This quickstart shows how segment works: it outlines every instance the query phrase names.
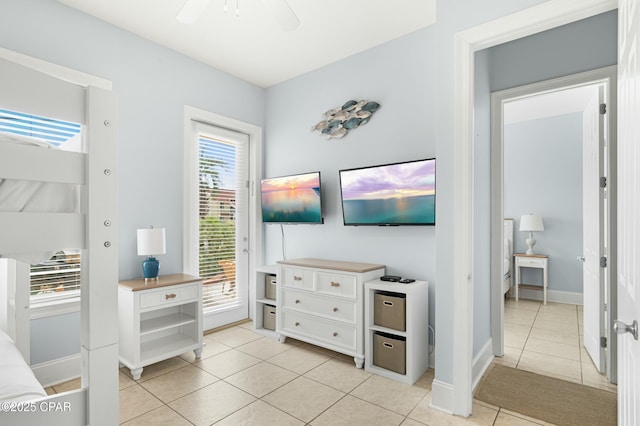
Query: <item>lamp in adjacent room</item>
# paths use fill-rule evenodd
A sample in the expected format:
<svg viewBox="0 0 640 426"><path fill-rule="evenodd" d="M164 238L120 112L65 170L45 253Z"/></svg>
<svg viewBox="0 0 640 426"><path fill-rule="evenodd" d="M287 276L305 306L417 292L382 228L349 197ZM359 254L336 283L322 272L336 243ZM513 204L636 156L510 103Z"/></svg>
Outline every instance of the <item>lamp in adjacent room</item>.
<svg viewBox="0 0 640 426"><path fill-rule="evenodd" d="M519 231L529 232L529 237L525 240L528 247L526 254L531 255L535 254L534 249L533 249L536 243L536 241L533 235L533 231L544 231L544 227L541 215L533 214L529 214L527 215L522 215L520 219L520 224Z"/></svg>
<svg viewBox="0 0 640 426"><path fill-rule="evenodd" d="M165 228L155 228L151 227L147 229L137 229L137 251L139 256L148 256L142 263L143 274L145 281L158 280L159 262L154 256L166 253Z"/></svg>

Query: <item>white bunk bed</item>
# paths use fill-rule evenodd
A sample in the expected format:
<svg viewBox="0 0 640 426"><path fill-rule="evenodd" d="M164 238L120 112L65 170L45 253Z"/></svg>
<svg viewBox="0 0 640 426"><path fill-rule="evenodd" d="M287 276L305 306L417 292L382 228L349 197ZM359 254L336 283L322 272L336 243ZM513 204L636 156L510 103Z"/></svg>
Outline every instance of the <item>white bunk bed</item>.
<svg viewBox="0 0 640 426"><path fill-rule="evenodd" d="M503 248L502 252L503 256L503 279L502 292L505 296L512 287L513 283L513 251L514 243L513 245L514 231L514 220L512 219L505 218L503 222Z"/></svg>
<svg viewBox="0 0 640 426"><path fill-rule="evenodd" d="M5 354L11 353L12 364L3 368L0 360L0 387L8 388L12 380L19 388L5 389L5 398L0 407L0 424L41 425L112 425L118 423L117 237L117 195L115 117L115 101L109 82L0 48L0 108L82 123L84 136L82 152L69 152L22 143L0 142L0 182L42 182L46 185L73 185L79 194L79 207L70 211L51 206L9 208L6 203L0 210L0 257L24 259L34 254L52 252L67 248L82 249L81 308L81 389L45 397L42 388L29 377L29 320L29 264L19 260L2 260L0 274L0 345Z"/></svg>

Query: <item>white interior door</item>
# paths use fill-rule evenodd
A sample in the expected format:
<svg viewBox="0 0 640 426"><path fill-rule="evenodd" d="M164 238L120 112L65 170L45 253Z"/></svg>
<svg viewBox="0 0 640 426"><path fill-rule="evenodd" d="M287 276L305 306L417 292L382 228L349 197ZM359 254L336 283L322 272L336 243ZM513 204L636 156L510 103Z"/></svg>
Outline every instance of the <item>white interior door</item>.
<svg viewBox="0 0 640 426"><path fill-rule="evenodd" d="M604 190L600 184L600 177L604 175L604 125L600 122L605 117L600 112L599 105L604 103L604 88L595 86L593 96L583 114L583 302L584 346L598 371L603 373L605 368L605 349L601 344L600 339L605 336L604 310L605 294L604 271L600 264L600 259L604 254Z"/></svg>
<svg viewBox="0 0 640 426"><path fill-rule="evenodd" d="M640 421L640 349L637 333L630 332L640 313L639 261L640 249L640 230L638 218L640 214L640 177L637 170L640 165L640 69L637 62L640 57L640 41L638 35L640 31L640 8L636 0L621 0L619 4L619 22L618 102L619 108L618 135L618 318L616 325L618 337L618 425L638 425Z"/></svg>

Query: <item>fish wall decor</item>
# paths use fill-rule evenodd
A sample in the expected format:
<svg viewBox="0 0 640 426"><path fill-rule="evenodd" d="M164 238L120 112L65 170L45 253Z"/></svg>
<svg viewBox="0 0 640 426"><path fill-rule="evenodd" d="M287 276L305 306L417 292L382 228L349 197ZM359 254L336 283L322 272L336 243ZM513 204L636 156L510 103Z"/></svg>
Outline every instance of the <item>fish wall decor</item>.
<svg viewBox="0 0 640 426"><path fill-rule="evenodd" d="M358 101L354 100L349 100L341 106L329 110L324 113L324 118L319 122L311 127L311 131L318 131L322 134L327 136L327 139L338 139L344 137L349 131L359 127L367 123L373 115L381 106L378 102L363 100Z"/></svg>

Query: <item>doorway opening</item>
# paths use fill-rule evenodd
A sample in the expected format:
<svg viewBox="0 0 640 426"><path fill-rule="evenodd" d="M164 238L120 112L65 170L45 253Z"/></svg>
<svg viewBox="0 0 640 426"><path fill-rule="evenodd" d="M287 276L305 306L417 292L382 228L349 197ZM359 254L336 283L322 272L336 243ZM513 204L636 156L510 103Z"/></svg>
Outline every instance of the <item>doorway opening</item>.
<svg viewBox="0 0 640 426"><path fill-rule="evenodd" d="M615 144L616 66L592 71L497 92L492 95L492 203L492 228L501 229L505 217L513 217L516 224L513 241L513 253L524 257L526 234L517 230L521 215L533 213L545 218L544 231L536 234L536 251L547 255L552 285L546 290L551 304L531 303L529 310L522 310L526 303L514 304L510 298L505 317L505 300L502 282L506 234L492 237L492 330L494 355L503 356L505 361L542 374L554 375L550 362L537 372L533 358L543 365L545 356L557 351L566 351L560 358L582 362L569 364L574 368L557 369L557 376L593 385L617 382L616 353L616 334L611 332L616 313L615 248L615 173ZM520 297L537 300L544 299L541 285L534 290L520 290ZM516 263L510 263L511 297L515 291L517 272L533 274L539 271L515 271ZM607 380L597 383L592 367L606 375ZM578 347L565 344L576 340L580 343ZM524 338L516 336L521 331L528 331ZM584 329L584 335L571 333Z"/></svg>

